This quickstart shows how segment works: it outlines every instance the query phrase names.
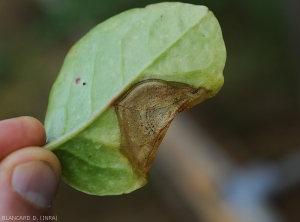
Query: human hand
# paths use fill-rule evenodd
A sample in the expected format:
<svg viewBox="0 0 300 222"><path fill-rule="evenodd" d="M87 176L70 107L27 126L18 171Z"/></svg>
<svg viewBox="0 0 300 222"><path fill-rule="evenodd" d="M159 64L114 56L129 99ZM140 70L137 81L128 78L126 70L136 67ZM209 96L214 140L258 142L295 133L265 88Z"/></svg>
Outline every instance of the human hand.
<svg viewBox="0 0 300 222"><path fill-rule="evenodd" d="M31 117L20 117L16 118L0 121L0 221L6 220L5 217L14 216L27 216L27 218L40 218L41 215L52 215L53 201L58 187L61 170L59 161L55 155L49 150L39 147L44 145L46 136L43 125L37 120Z"/></svg>

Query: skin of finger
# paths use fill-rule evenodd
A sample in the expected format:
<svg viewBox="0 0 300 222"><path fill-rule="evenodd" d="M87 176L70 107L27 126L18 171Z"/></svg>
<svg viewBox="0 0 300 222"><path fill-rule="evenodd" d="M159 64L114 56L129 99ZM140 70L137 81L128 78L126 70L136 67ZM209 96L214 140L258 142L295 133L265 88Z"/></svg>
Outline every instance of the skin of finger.
<svg viewBox="0 0 300 222"><path fill-rule="evenodd" d="M4 158L9 154L16 150L24 147L35 146L44 146L46 139L46 134L43 125L36 119L32 117L26 116L0 121L0 161Z"/></svg>
<svg viewBox="0 0 300 222"><path fill-rule="evenodd" d="M50 163L60 178L61 172L61 167L59 161L55 155L50 151L46 149L39 147L29 147L22 149L18 150L12 153L3 160L0 165L0 215L7 216L31 216L29 217L35 216L38 218L42 215L52 215L53 208L44 208L38 207L34 205L26 200L15 191L13 189L11 184L12 178L12 174L14 169L17 165L40 160Z"/></svg>

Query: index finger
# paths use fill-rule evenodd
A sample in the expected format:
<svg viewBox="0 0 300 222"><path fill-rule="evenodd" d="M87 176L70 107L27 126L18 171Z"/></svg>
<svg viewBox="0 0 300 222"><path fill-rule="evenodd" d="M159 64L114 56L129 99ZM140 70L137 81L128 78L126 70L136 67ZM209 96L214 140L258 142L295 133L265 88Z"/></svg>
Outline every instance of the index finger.
<svg viewBox="0 0 300 222"><path fill-rule="evenodd" d="M26 147L31 146L44 146L46 138L46 134L43 125L36 119L32 117L25 117L21 117L10 119L0 121L0 161L9 154L16 150Z"/></svg>

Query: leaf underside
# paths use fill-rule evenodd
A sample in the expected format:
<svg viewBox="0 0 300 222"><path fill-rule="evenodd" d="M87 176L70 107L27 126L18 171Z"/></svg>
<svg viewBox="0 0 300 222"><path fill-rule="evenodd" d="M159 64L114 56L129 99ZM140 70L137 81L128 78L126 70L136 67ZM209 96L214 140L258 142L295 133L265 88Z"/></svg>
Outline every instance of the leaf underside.
<svg viewBox="0 0 300 222"><path fill-rule="evenodd" d="M111 18L97 26L72 47L65 60L64 64L51 92L45 123L48 143L45 147L53 151L61 161L62 167L62 176L65 181L77 189L90 194L101 195L112 195L128 193L143 186L147 183L147 176L156 151L172 120L180 112L186 110L217 93L223 84L223 77L222 73L226 57L226 52L220 27L213 14L206 7L180 3L162 3L151 5L143 9L133 9Z"/></svg>

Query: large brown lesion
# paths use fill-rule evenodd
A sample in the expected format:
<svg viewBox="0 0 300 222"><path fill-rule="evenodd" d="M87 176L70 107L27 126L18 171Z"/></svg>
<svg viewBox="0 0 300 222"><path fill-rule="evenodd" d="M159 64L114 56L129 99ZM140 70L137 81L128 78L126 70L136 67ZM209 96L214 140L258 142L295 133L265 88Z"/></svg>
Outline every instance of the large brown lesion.
<svg viewBox="0 0 300 222"><path fill-rule="evenodd" d="M124 155L129 159L132 164L134 169L144 177L147 177L158 147L162 140L176 114L185 110L189 109L193 106L211 97L211 93L203 88L196 88L182 83L162 81L163 80L147 80L138 83L134 86L114 104L118 118L121 131L121 149Z"/></svg>

